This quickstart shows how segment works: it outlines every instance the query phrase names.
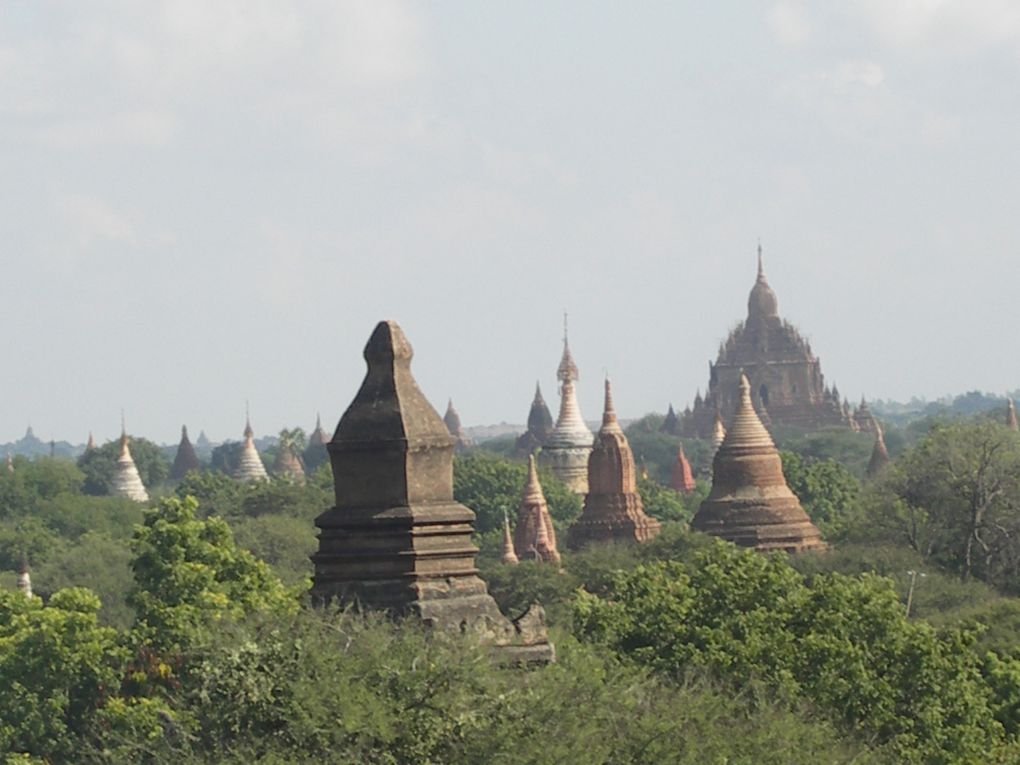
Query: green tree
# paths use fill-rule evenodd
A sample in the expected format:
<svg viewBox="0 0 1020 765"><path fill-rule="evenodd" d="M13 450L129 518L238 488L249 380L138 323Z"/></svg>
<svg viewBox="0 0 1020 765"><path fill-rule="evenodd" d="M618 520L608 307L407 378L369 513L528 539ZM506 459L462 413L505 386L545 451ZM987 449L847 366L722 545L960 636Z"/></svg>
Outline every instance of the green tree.
<svg viewBox="0 0 1020 765"><path fill-rule="evenodd" d="M800 500L806 512L827 536L837 535L844 527L861 491L861 483L850 471L841 464L831 459L815 461L802 458L799 454L782 450L781 455L784 475L790 488Z"/></svg>

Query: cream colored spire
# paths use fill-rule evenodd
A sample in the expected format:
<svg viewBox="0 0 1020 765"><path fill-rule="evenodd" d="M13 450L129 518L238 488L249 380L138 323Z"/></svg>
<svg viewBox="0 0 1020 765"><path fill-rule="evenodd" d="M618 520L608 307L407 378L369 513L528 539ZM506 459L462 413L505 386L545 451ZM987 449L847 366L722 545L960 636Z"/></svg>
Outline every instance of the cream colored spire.
<svg viewBox="0 0 1020 765"><path fill-rule="evenodd" d="M122 432L120 440L121 449L110 484L109 493L113 496L125 497L138 502L146 502L150 499L148 493L142 481L130 451L128 438L122 415Z"/></svg>
<svg viewBox="0 0 1020 765"><path fill-rule="evenodd" d="M502 558L502 562L506 564L517 564L519 561L514 549L514 545L507 514L504 511L504 532Z"/></svg>
<svg viewBox="0 0 1020 765"><path fill-rule="evenodd" d="M232 476L235 480L242 481L269 480L269 476L254 443L254 433L250 421L250 416L246 414L246 426L243 434L245 439L242 450Z"/></svg>
<svg viewBox="0 0 1020 765"><path fill-rule="evenodd" d="M726 429L722 421L720 412L717 409L716 413L711 441L712 452L713 456L722 444L726 436Z"/></svg>

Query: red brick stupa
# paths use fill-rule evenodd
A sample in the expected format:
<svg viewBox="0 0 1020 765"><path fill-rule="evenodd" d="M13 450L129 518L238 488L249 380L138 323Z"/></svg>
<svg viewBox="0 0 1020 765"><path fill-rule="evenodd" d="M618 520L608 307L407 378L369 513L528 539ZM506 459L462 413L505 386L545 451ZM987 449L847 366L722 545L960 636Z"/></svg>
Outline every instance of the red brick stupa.
<svg viewBox="0 0 1020 765"><path fill-rule="evenodd" d="M678 450L676 462L673 467L670 484L673 489L679 493L688 494L695 490L696 484L690 463L686 457L682 442Z"/></svg>
<svg viewBox="0 0 1020 765"><path fill-rule="evenodd" d="M559 564L560 558L557 548L555 531L544 494L539 480L534 456L530 456L528 477L518 514L514 538L514 547L517 558L521 560L535 560Z"/></svg>
<svg viewBox="0 0 1020 765"><path fill-rule="evenodd" d="M752 405L750 385L746 376L740 378L739 401L732 423L714 459L712 488L708 497L701 505L691 524L692 528L759 551L783 550L789 552L826 548L820 534L786 483L779 454L768 432L762 424Z"/></svg>
<svg viewBox="0 0 1020 765"><path fill-rule="evenodd" d="M610 380L605 380L605 406L602 426L595 437L593 449L588 462L588 489L582 514L568 530L568 547L578 549L592 542L625 541L645 542L655 537L661 530L661 523L645 514L636 483L637 473L633 455L626 437L618 422L613 404Z"/></svg>

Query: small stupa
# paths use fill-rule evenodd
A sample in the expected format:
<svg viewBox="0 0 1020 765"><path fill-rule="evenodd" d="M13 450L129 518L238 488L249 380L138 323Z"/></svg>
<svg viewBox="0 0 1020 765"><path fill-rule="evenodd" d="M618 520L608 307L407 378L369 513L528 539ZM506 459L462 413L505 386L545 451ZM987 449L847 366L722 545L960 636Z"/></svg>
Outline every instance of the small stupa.
<svg viewBox="0 0 1020 765"><path fill-rule="evenodd" d="M111 496L125 497L138 502L148 502L149 496L132 457L129 446L129 440L122 422L122 432L120 440L121 449L109 487L109 492Z"/></svg>
<svg viewBox="0 0 1020 765"><path fill-rule="evenodd" d="M27 556L22 551L19 562L16 585L18 590L27 598L33 598L33 593L30 572Z"/></svg>
<svg viewBox="0 0 1020 765"><path fill-rule="evenodd" d="M645 514L642 501L637 489L637 473L634 458L626 437L618 422L613 402L610 380L605 380L605 402L602 426L596 436L588 467L588 491L581 516L568 529L568 548L578 549L592 542L625 541L645 542L655 537L661 530L661 523Z"/></svg>
<svg viewBox="0 0 1020 765"><path fill-rule="evenodd" d="M746 376L740 378L740 400L732 423L714 459L712 488L708 497L701 505L691 524L692 528L759 551L783 550L789 552L826 548L820 534L786 483L779 454L768 432L759 419L752 405L750 386Z"/></svg>
<svg viewBox="0 0 1020 765"><path fill-rule="evenodd" d="M85 448L85 452L88 453L96 449L97 447L96 443L93 436L93 434L90 430Z"/></svg>
<svg viewBox="0 0 1020 765"><path fill-rule="evenodd" d="M328 460L328 454L326 446L330 438L323 429L321 423L321 416L317 414L315 427L309 436L307 445L302 455L302 460L307 472L313 472L322 464Z"/></svg>
<svg viewBox="0 0 1020 765"><path fill-rule="evenodd" d="M471 445L471 441L464 432L459 414L453 406L452 399L449 399L447 409L445 414L443 420L450 434L454 439L455 450L462 451Z"/></svg>
<svg viewBox="0 0 1020 765"><path fill-rule="evenodd" d="M232 473L232 477L238 481L264 481L270 479L254 443L254 433L250 421L250 416L246 416L246 424L243 434L245 440L237 464Z"/></svg>
<svg viewBox="0 0 1020 765"><path fill-rule="evenodd" d="M189 438L186 425L182 425L181 438L170 473L170 479L174 481L179 481L183 479L188 472L201 470L201 465L194 448Z"/></svg>
<svg viewBox="0 0 1020 765"><path fill-rule="evenodd" d="M876 423L875 438L873 449L866 471L867 477L873 478L879 474L890 463L890 458L884 438L884 434L881 426Z"/></svg>
<svg viewBox="0 0 1020 765"><path fill-rule="evenodd" d="M504 564L512 565L517 564L519 560L515 552L513 539L507 514L504 511L503 546L501 560Z"/></svg>
<svg viewBox="0 0 1020 765"><path fill-rule="evenodd" d="M559 564L560 556L557 548L555 531L538 475L537 468L534 456L529 456L528 476L517 517L514 539L514 546L518 560L530 559Z"/></svg>
<svg viewBox="0 0 1020 765"><path fill-rule="evenodd" d="M320 603L335 600L365 608L420 618L428 626L460 634L468 632L497 647L503 660L524 663L552 661L554 651L548 642L542 609L535 606L514 622L502 615L475 566L476 547L472 543L474 513L453 498L453 440L442 419L422 393L411 372L412 348L400 327L390 320L378 323L363 352L369 370L355 398L342 417L328 447L334 479L335 506L318 516L319 550L314 555L313 600Z"/></svg>
<svg viewBox="0 0 1020 765"><path fill-rule="evenodd" d="M1015 431L1020 430L1020 423L1018 423L1017 413L1016 411L1015 404L1012 398L1007 398L1007 405L1006 424L1009 429Z"/></svg>
<svg viewBox="0 0 1020 765"><path fill-rule="evenodd" d="M556 374L561 384L560 391L561 398L559 414L556 424L539 456L540 463L548 468L576 494L585 494L588 490L588 459L592 449L593 435L583 420L577 400L575 386L579 376L579 371L570 351L565 317L564 324L563 354Z"/></svg>
<svg viewBox="0 0 1020 765"><path fill-rule="evenodd" d="M672 470L670 485L673 490L679 493L688 494L694 491L696 487L696 482L694 478L691 465L685 454L682 442L678 449L677 457Z"/></svg>
<svg viewBox="0 0 1020 765"><path fill-rule="evenodd" d="M536 380L535 394L529 412L527 423L527 430L516 440L515 449L519 455L533 454L546 443L554 427L553 419L544 399L539 384Z"/></svg>
<svg viewBox="0 0 1020 765"><path fill-rule="evenodd" d="M860 404L854 413L853 418L856 428L860 432L873 434L877 432L878 424L871 411L863 395Z"/></svg>
<svg viewBox="0 0 1020 765"><path fill-rule="evenodd" d="M673 407L672 403L670 403L668 409L661 426L660 427L660 432L670 435L675 435L679 424L679 419Z"/></svg>

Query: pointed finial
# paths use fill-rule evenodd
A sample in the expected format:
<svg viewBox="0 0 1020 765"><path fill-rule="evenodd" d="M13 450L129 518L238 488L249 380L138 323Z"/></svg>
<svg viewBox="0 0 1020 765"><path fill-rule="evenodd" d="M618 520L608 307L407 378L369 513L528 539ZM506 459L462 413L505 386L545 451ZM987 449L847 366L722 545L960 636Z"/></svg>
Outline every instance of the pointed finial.
<svg viewBox="0 0 1020 765"><path fill-rule="evenodd" d="M318 411L317 413L316 420L316 430L321 430L321 415Z"/></svg>
<svg viewBox="0 0 1020 765"><path fill-rule="evenodd" d="M503 541L502 562L506 564L515 564L519 562L514 548L508 515L504 509L504 530Z"/></svg>
<svg viewBox="0 0 1020 765"><path fill-rule="evenodd" d="M603 426L615 422L616 422L616 414L613 401L611 383L610 379L606 376L605 381L605 398L603 420Z"/></svg>
<svg viewBox="0 0 1020 765"><path fill-rule="evenodd" d="M122 407L121 412L121 434L122 438L126 436L126 423L124 410Z"/></svg>
<svg viewBox="0 0 1020 765"><path fill-rule="evenodd" d="M759 280L764 278L763 261L763 252L761 242L759 238L757 248L758 276Z"/></svg>
<svg viewBox="0 0 1020 765"><path fill-rule="evenodd" d="M563 336L564 344L566 345L568 341L568 313L564 311L563 318Z"/></svg>

